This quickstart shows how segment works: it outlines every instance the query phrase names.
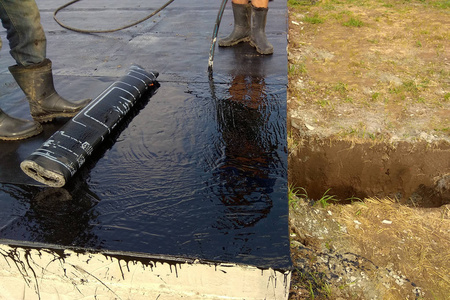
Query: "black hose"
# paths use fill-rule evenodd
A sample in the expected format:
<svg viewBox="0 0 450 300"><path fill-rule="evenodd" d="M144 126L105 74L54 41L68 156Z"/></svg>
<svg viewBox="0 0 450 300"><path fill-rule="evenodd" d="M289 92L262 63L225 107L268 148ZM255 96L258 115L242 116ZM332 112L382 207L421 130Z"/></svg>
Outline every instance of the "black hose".
<svg viewBox="0 0 450 300"><path fill-rule="evenodd" d="M73 27L67 25L60 21L56 16L58 12L77 2L82 0L73 0L59 7L54 11L53 16L54 20L62 27L75 32L84 33L109 33L119 31L136 25L149 19L164 9L173 2L176 0L169 0L162 6L144 18L130 24L118 28L106 30L95 30L97 29L90 30L86 30ZM222 1L216 20L212 36L211 43L209 59L208 64L208 69L211 74L212 71L213 63L215 48L215 46L220 25L223 14L228 0L222 0Z"/></svg>
<svg viewBox="0 0 450 300"><path fill-rule="evenodd" d="M208 64L208 69L210 73L212 72L213 62L214 56L215 46L217 39L219 28L223 14L224 11L228 0L223 0L220 7L216 20L212 36L211 43L209 59Z"/></svg>
<svg viewBox="0 0 450 300"><path fill-rule="evenodd" d="M77 2L82 1L80 0L74 0L72 1L67 3L61 6L56 9L53 15L54 20L62 27L72 31L83 33L109 33L119 31L136 25L149 19L164 9L175 0L170 0L168 1L162 6L144 18L132 23L119 28L107 30L87 30L71 27L67 25L66 25L59 20L58 20L56 16L58 12L67 7Z"/></svg>

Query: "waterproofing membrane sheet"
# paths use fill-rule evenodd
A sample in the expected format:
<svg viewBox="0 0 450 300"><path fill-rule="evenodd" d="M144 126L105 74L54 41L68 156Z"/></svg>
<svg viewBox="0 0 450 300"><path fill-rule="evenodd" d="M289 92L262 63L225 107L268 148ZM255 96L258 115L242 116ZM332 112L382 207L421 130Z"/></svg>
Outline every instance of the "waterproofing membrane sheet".
<svg viewBox="0 0 450 300"><path fill-rule="evenodd" d="M37 0L48 41L47 55L53 62L55 85L58 92L67 99L95 98L115 80L123 75L133 63L145 69L159 72L159 87L153 95L147 95L143 105L122 122L63 188L49 188L32 180L20 170L19 164L67 121L63 119L44 125L44 134L19 142L1 142L0 147L0 239L31 245L35 243L77 248L186 257L248 264L282 269L290 267L288 229L286 114L287 62L287 10L285 1L270 1L266 33L275 50L272 56L258 55L252 47L245 43L229 48L216 48L212 78L207 71L212 32L221 0L177 0L153 18L123 31L99 34L81 34L61 28L52 18L54 9L64 4L65 0ZM84 29L104 29L113 28L141 18L165 3L161 0L147 1L99 0L80 2L59 13L58 17L71 26ZM15 117L30 118L28 103L6 67L15 64L8 52L6 33L3 29L0 34L4 44L0 54L0 108ZM233 17L229 0L220 26L219 37L224 37L232 31Z"/></svg>

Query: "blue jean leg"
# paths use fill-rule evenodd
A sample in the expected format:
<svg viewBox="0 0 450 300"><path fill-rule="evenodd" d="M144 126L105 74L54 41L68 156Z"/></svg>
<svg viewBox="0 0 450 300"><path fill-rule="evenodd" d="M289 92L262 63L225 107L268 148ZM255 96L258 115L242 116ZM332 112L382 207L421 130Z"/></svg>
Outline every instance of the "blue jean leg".
<svg viewBox="0 0 450 300"><path fill-rule="evenodd" d="M46 58L46 39L44 31L40 21L40 14L35 0L0 0L0 16L3 26L7 31L7 36L10 47L10 53L19 66L28 66L40 63Z"/></svg>

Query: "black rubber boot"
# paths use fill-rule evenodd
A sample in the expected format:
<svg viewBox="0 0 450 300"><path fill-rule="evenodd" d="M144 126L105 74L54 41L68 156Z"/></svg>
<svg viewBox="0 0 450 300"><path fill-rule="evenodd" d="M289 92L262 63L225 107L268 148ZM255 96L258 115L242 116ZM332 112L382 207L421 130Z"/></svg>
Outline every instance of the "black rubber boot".
<svg viewBox="0 0 450 300"><path fill-rule="evenodd" d="M28 138L36 135L42 132L42 126L37 122L26 120L14 118L8 115L0 109L0 140L20 140Z"/></svg>
<svg viewBox="0 0 450 300"><path fill-rule="evenodd" d="M268 8L261 8L252 6L252 21L251 32L250 45L256 48L257 52L261 54L273 54L273 47L267 39L265 32L266 20L267 18Z"/></svg>
<svg viewBox="0 0 450 300"><path fill-rule="evenodd" d="M11 73L27 97L30 104L30 109L32 117L38 122L43 123L51 121L57 117L73 117L85 106L89 103L90 99L83 100L75 103L74 102L70 102L59 96L54 87L52 71L52 64L49 59L45 59L42 63L29 67L24 67L16 65L9 67Z"/></svg>
<svg viewBox="0 0 450 300"><path fill-rule="evenodd" d="M232 32L229 36L219 40L219 46L223 47L232 46L237 44L241 42L246 42L250 40L251 24L251 4L238 4L232 3L233 12L234 20L234 28Z"/></svg>

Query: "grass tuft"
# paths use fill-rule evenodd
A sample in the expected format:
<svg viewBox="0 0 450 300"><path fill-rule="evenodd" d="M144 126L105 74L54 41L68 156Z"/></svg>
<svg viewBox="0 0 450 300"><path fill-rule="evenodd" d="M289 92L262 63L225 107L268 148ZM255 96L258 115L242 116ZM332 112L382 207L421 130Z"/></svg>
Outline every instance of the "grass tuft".
<svg viewBox="0 0 450 300"><path fill-rule="evenodd" d="M296 76L306 74L307 72L306 66L305 63L291 63L293 64L289 64L288 71L288 75L292 76Z"/></svg>
<svg viewBox="0 0 450 300"><path fill-rule="evenodd" d="M315 15L309 16L305 16L302 20L307 23L314 24L319 24L324 23L324 19L320 17L319 17L318 13L313 14Z"/></svg>
<svg viewBox="0 0 450 300"><path fill-rule="evenodd" d="M363 26L364 24L360 19L353 17L351 17L348 21L343 23L344 26L351 27L356 27L358 28Z"/></svg>
<svg viewBox="0 0 450 300"><path fill-rule="evenodd" d="M300 187L296 187L292 184L290 184L288 188L288 196L289 206L295 207L298 206L298 202L300 201L300 198L308 199L307 191L304 188Z"/></svg>
<svg viewBox="0 0 450 300"><path fill-rule="evenodd" d="M338 201L335 195L328 195L328 192L332 189L328 189L319 200L316 201L315 204L321 204L319 205L323 207L321 208L325 208L331 204L330 202L333 201Z"/></svg>

